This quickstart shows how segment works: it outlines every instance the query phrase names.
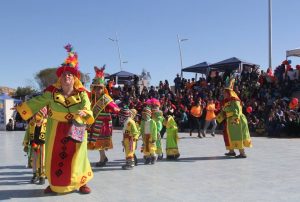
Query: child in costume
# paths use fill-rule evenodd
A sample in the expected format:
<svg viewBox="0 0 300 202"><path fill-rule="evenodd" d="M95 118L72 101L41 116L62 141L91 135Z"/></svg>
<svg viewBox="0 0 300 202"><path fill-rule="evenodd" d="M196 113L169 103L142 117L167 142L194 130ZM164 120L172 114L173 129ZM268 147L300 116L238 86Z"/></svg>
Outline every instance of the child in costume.
<svg viewBox="0 0 300 202"><path fill-rule="evenodd" d="M31 180L31 183L37 183L42 185L45 184L45 139L47 119L47 108L45 107L42 109L31 118L28 125L24 138L23 144L24 148L24 152L28 153L28 160L33 171L33 176Z"/></svg>
<svg viewBox="0 0 300 202"><path fill-rule="evenodd" d="M179 158L180 155L178 147L178 128L176 122L173 117L174 116L168 115L167 116L164 121L164 125L166 126L166 131L167 135L166 140L166 151L167 159L171 159L175 160Z"/></svg>
<svg viewBox="0 0 300 202"><path fill-rule="evenodd" d="M143 150L145 162L145 164L150 164L148 163L155 164L156 160L156 152L155 154L156 149L157 131L157 127L155 121L151 119L151 110L149 107L145 107L142 112L142 119L140 128L143 141Z"/></svg>
<svg viewBox="0 0 300 202"><path fill-rule="evenodd" d="M160 104L159 100L152 98L151 100L152 114L152 118L155 122L157 127L157 133L156 148L157 159L160 160L164 159L163 158L163 154L162 143L160 133L161 129L162 131L163 124L162 124L164 120L163 114L161 110L159 110Z"/></svg>
<svg viewBox="0 0 300 202"><path fill-rule="evenodd" d="M123 125L123 139L122 143L125 151L126 160L126 164L121 167L125 170L132 170L135 164L135 155L136 143L138 139L139 135L139 132L135 122L134 119L137 113L138 112L134 109L129 109L125 107L119 112L120 121Z"/></svg>
<svg viewBox="0 0 300 202"><path fill-rule="evenodd" d="M112 137L112 120L111 113L117 114L120 110L117 105L109 95L107 90L105 87L104 73L105 67L104 65L100 70L97 66L94 67L96 75L92 82L91 87L91 102L92 106L91 106L95 120L94 124L89 127L88 130L89 135L88 142L88 150L99 150L100 154L100 161L95 165L98 167L102 167L106 165L108 159L104 151L113 148Z"/></svg>
<svg viewBox="0 0 300 202"><path fill-rule="evenodd" d="M248 123L246 118L242 111L242 106L241 101L233 89L234 84L235 80L227 78L226 81L226 86L224 89L224 98L221 111L217 117L217 121L220 123L224 121L223 135L226 148L229 152L224 154L227 156L235 156L238 158L245 158L247 157L244 150L244 147L252 147L252 144L248 127ZM238 149L240 154L237 156L233 149Z"/></svg>

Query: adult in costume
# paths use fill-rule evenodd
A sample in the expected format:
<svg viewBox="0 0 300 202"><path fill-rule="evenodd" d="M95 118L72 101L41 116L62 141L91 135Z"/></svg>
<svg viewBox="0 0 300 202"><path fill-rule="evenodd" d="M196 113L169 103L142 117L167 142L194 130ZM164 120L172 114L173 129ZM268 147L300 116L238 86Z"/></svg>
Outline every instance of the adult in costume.
<svg viewBox="0 0 300 202"><path fill-rule="evenodd" d="M180 155L178 147L178 128L176 122L173 117L174 116L168 115L167 116L165 119L164 124L166 127L167 136L166 139L166 151L167 159L178 159Z"/></svg>
<svg viewBox="0 0 300 202"><path fill-rule="evenodd" d="M132 170L135 164L135 155L136 143L138 139L139 135L139 132L135 122L134 119L137 113L138 112L134 109L129 109L125 107L119 112L120 121L123 125L123 131L122 129L123 135L123 139L122 143L125 151L126 162L127 163L121 167L125 170Z"/></svg>
<svg viewBox="0 0 300 202"><path fill-rule="evenodd" d="M226 81L226 86L224 89L224 98L221 111L217 117L217 121L220 123L224 121L224 126L223 135L226 148L229 152L224 154L227 156L235 156L238 158L245 158L247 157L244 150L244 147L252 147L252 144L249 131L248 126L247 120L245 116L242 112L242 106L241 101L233 89L234 84L235 80L227 78ZM240 154L237 157L234 149L238 149Z"/></svg>
<svg viewBox="0 0 300 202"><path fill-rule="evenodd" d="M142 112L142 119L140 128L141 134L143 141L143 150L145 162L145 164L150 164L148 163L155 164L156 160L156 152L155 154L156 149L157 131L157 127L155 121L151 119L151 110L149 107L145 107Z"/></svg>
<svg viewBox="0 0 300 202"><path fill-rule="evenodd" d="M100 161L95 165L98 167L102 167L106 165L108 159L104 151L113 148L112 137L112 120L111 113L117 114L120 110L117 105L109 95L107 90L105 86L104 74L105 66L99 69L96 65L94 68L96 73L96 75L92 82L91 87L91 98L92 108L93 114L95 118L95 123L88 128L89 137L88 140L88 150L99 150L100 154Z"/></svg>
<svg viewBox="0 0 300 202"><path fill-rule="evenodd" d="M33 176L30 183L34 183L45 184L45 138L47 119L47 109L48 108L44 107L30 119L24 138L23 142L24 150L28 155L28 161L33 171Z"/></svg>
<svg viewBox="0 0 300 202"><path fill-rule="evenodd" d="M78 143L69 138L68 133L72 127L71 120L75 120L80 123L91 124L95 121L90 107L90 102L86 91L79 79L80 75L78 68L77 54L72 50L72 46L69 44L65 47L68 52L68 56L64 63L57 69L56 74L58 77L58 81L46 89L42 95L33 98L23 103L17 107L17 111L19 112L23 119L27 120L44 107L48 106L48 115L46 137L45 143L46 147L45 165L46 167L46 176L50 185L45 189L45 193L57 192L58 193L64 193L79 189L80 193L90 193L90 188L85 184L93 178L93 173L88 159L87 146L87 134L85 131L83 141Z"/></svg>

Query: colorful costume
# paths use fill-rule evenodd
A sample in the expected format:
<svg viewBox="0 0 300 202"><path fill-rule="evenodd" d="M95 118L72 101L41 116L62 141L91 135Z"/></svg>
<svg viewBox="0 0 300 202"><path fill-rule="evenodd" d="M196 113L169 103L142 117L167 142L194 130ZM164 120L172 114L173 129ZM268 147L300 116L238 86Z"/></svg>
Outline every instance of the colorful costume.
<svg viewBox="0 0 300 202"><path fill-rule="evenodd" d="M226 155L231 156L235 156L234 149L239 149L243 154L244 147L252 147L252 144L249 131L248 126L247 120L245 116L242 112L242 108L241 101L233 90L234 79L231 79L228 87L224 88L226 92L229 96L223 100L221 112L217 115L217 120L220 124L224 119L224 128L223 135L226 149L230 151L229 153L226 153ZM237 157L245 158L247 155L242 154Z"/></svg>
<svg viewBox="0 0 300 202"><path fill-rule="evenodd" d="M110 96L109 96L104 84L105 84L104 77L104 72L105 66L100 69L98 67L94 67L95 69L96 75L91 85L91 90L92 96L91 94L92 108L93 114L95 118L95 123L88 128L89 137L88 140L88 150L99 150L105 154L104 150L113 149L112 136L112 128L113 130L111 113L117 114L120 109ZM104 166L108 160L105 156L104 161L100 161L96 166ZM100 86L103 91L100 96L96 89Z"/></svg>
<svg viewBox="0 0 300 202"><path fill-rule="evenodd" d="M126 108L120 111L120 117L124 117L125 119L123 125L123 140L122 142L124 147L126 159L126 164L122 166L123 169L128 170L133 168L135 164L135 160L134 156L135 156L136 143L138 139L139 135L139 131L134 120L134 118L138 112L134 109L128 110L130 109Z"/></svg>
<svg viewBox="0 0 300 202"><path fill-rule="evenodd" d="M140 128L143 141L143 150L145 162L145 164L149 164L151 161L151 164L154 164L156 161L156 155L155 153L156 149L157 131L157 127L155 121L151 119L151 109L147 107L145 107L142 112L142 119Z"/></svg>
<svg viewBox="0 0 300 202"><path fill-rule="evenodd" d="M167 136L166 141L166 151L167 159L175 159L179 158L180 155L178 147L178 128L176 122L172 116L170 115L168 115L164 123L166 127Z"/></svg>
<svg viewBox="0 0 300 202"><path fill-rule="evenodd" d="M43 107L43 110L40 110L30 121L27 128L24 138L23 143L24 149L28 154L28 161L30 165L30 166L33 170L33 176L30 183L34 183L39 182L39 184L44 184L45 182L45 139L47 119L46 120L47 113L47 109Z"/></svg>
<svg viewBox="0 0 300 202"><path fill-rule="evenodd" d="M156 148L156 154L158 155L158 159L160 160L164 157L163 156L162 141L161 140L160 131L162 130L163 124L162 124L164 120L162 111L161 111L158 109L153 109L152 112L152 118L155 122L157 127L157 133Z"/></svg>
<svg viewBox="0 0 300 202"><path fill-rule="evenodd" d="M64 71L72 72L74 76L74 89L76 89L75 93L67 98L63 96L60 78L57 83L47 88L43 94L33 98L17 107L17 110L25 121L30 118L42 108L48 105L48 115L46 137L46 155L45 157L46 175L50 185L45 191L45 193L55 192L60 193L70 192L79 188L81 189L89 181L93 178L93 173L88 159L87 146L87 133L85 133L83 143L76 143L68 138L67 134L71 127L70 121L74 119L81 123L92 124L94 120L92 112L90 109L90 102L86 91L78 78L80 75L77 64L77 56L75 52L74 54L69 46L64 47L68 50L69 56L61 67L57 68L57 75L59 79ZM78 111L81 110L87 115L84 117L79 116Z"/></svg>

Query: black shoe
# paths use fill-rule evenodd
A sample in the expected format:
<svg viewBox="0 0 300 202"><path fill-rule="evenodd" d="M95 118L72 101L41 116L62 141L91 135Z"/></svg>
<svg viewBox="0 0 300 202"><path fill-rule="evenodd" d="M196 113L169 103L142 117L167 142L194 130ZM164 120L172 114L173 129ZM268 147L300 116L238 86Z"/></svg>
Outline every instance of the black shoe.
<svg viewBox="0 0 300 202"><path fill-rule="evenodd" d="M122 166L122 169L125 170L131 170L135 167L132 165L130 165L126 164Z"/></svg>
<svg viewBox="0 0 300 202"><path fill-rule="evenodd" d="M31 183L35 184L36 183L40 180L39 179L38 177L34 175L31 180Z"/></svg>
<svg viewBox="0 0 300 202"><path fill-rule="evenodd" d="M151 164L155 164L156 162L156 157L154 156L152 157L151 158Z"/></svg>
<svg viewBox="0 0 300 202"><path fill-rule="evenodd" d="M106 164L106 162L97 162L95 166L98 167L104 167Z"/></svg>
<svg viewBox="0 0 300 202"><path fill-rule="evenodd" d="M247 155L245 154L240 154L234 157L238 158L247 158Z"/></svg>
<svg viewBox="0 0 300 202"><path fill-rule="evenodd" d="M236 153L234 152L229 152L224 154L227 156L231 156L235 157L236 155Z"/></svg>
<svg viewBox="0 0 300 202"><path fill-rule="evenodd" d="M202 138L203 137L199 134L198 133L198 138Z"/></svg>
<svg viewBox="0 0 300 202"><path fill-rule="evenodd" d="M137 166L138 164L138 160L135 154L134 155L134 165Z"/></svg>
<svg viewBox="0 0 300 202"><path fill-rule="evenodd" d="M145 160L144 164L147 164L145 165L150 164L151 160L150 156L149 158L148 156Z"/></svg>
<svg viewBox="0 0 300 202"><path fill-rule="evenodd" d="M106 157L105 156L104 162L107 163L108 162L108 158Z"/></svg>
<svg viewBox="0 0 300 202"><path fill-rule="evenodd" d="M157 160L162 160L163 158L163 154L162 154L158 156Z"/></svg>
<svg viewBox="0 0 300 202"><path fill-rule="evenodd" d="M44 177L40 177L39 180L39 185L44 185L45 183L45 178Z"/></svg>
<svg viewBox="0 0 300 202"><path fill-rule="evenodd" d="M215 137L215 134L213 133L210 135L213 137Z"/></svg>

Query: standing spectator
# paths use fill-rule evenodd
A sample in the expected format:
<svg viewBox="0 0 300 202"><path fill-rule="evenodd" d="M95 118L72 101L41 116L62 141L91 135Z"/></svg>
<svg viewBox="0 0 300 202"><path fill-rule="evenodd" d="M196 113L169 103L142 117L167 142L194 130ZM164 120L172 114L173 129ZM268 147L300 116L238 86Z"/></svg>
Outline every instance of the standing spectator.
<svg viewBox="0 0 300 202"><path fill-rule="evenodd" d="M175 88L175 94L178 95L180 93L181 89L181 79L178 73L175 79L174 78Z"/></svg>
<svg viewBox="0 0 300 202"><path fill-rule="evenodd" d="M190 112L190 136L192 136L192 133L195 128L197 129L198 133L198 137L201 138L202 138L201 133L200 135L201 129L200 118L202 114L203 109L202 108L201 103L201 99L199 96L199 98L195 100L194 104L191 109Z"/></svg>
<svg viewBox="0 0 300 202"><path fill-rule="evenodd" d="M216 119L215 110L216 110L215 106L214 101L211 97L208 101L208 103L206 107L206 112L205 123L203 133L204 138L206 135L206 131L208 127L209 127L211 123L212 124L212 128L211 133L212 136L215 136L215 130L217 126Z"/></svg>

